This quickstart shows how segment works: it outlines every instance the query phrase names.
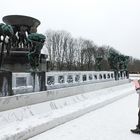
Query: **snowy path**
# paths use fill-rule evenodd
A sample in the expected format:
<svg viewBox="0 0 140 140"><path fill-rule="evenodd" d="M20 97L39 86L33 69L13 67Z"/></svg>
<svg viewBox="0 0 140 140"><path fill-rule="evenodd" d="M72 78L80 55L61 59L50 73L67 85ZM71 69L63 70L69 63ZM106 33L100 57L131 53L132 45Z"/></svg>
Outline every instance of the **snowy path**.
<svg viewBox="0 0 140 140"><path fill-rule="evenodd" d="M31 140L140 140L140 135L136 135L131 133L130 130L131 128L135 128L135 126L137 122L137 113L138 109L137 106L137 102L138 98L136 94L134 94L126 97L120 100L106 106L100 109L94 111L76 119L59 126L43 133L30 139Z"/></svg>

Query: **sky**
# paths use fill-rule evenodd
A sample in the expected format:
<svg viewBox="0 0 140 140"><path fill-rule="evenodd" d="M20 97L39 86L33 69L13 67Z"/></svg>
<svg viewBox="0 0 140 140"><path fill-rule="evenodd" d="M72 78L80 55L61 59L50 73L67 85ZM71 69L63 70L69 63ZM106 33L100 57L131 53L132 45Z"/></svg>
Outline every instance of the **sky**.
<svg viewBox="0 0 140 140"><path fill-rule="evenodd" d="M2 22L2 17L9 15L25 15L30 16L36 18L41 21L41 25L37 28L39 33L45 33L48 29L57 30L65 30L71 33L73 37L77 38L81 37L87 39L93 40L95 44L99 46L106 45L113 47L125 55L129 55L140 59L140 0L38 0L40 1L34 0L13 0L7 1L1 0L0 15L0 22Z"/></svg>

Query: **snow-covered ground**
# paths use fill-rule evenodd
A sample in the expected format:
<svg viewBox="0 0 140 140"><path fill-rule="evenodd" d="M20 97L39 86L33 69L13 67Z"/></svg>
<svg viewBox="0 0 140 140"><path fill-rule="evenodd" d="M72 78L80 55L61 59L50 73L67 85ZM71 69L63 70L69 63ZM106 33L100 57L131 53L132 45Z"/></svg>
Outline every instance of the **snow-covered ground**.
<svg viewBox="0 0 140 140"><path fill-rule="evenodd" d="M59 126L52 129L30 139L31 140L140 140L140 135L132 134L130 131L131 128L135 128L135 126L137 123L137 113L138 109L137 105L138 97L136 94L130 95L104 107L89 113L83 116L71 121Z"/></svg>

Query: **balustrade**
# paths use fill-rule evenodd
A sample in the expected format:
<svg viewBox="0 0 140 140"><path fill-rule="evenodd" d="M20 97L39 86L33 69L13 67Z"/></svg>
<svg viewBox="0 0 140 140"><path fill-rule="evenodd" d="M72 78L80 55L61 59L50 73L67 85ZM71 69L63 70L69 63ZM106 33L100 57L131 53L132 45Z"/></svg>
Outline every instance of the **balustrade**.
<svg viewBox="0 0 140 140"><path fill-rule="evenodd" d="M57 85L59 88L59 86L62 87L62 85L68 86L74 85L72 86L79 84L83 84L95 82L101 82L105 81L114 80L114 72L112 71L105 71L101 72L91 71L83 71L85 72L80 71L76 72L76 71L74 72L47 72L46 74L46 78L47 84L45 84L49 87L52 87ZM54 79L58 79L59 80L54 80Z"/></svg>
<svg viewBox="0 0 140 140"><path fill-rule="evenodd" d="M46 86L48 90L50 89L66 87L79 85L93 83L99 82L103 82L108 81L115 80L114 76L114 72L112 71L103 71L99 72L95 71L75 71L71 72L46 72ZM31 74L29 73L13 73L12 84L13 89L19 88L20 89L22 87L27 88L31 88L32 86L32 81ZM126 79L126 77L125 73L120 73L119 76L120 78L118 79Z"/></svg>

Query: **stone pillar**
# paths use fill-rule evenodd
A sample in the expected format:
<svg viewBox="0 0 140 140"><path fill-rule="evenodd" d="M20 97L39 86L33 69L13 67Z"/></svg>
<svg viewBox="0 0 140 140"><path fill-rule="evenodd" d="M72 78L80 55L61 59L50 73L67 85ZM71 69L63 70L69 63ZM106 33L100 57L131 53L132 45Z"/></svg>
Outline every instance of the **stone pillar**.
<svg viewBox="0 0 140 140"><path fill-rule="evenodd" d="M0 71L0 96L9 96L13 95L12 86L12 72L8 71Z"/></svg>
<svg viewBox="0 0 140 140"><path fill-rule="evenodd" d="M46 74L45 76L46 73L42 71L40 72L31 72L32 81L33 91L34 92L41 91L45 91L46 89Z"/></svg>
<svg viewBox="0 0 140 140"><path fill-rule="evenodd" d="M118 73L119 72L115 70L114 72L114 76L115 80L119 80Z"/></svg>
<svg viewBox="0 0 140 140"><path fill-rule="evenodd" d="M120 73L120 78L123 79L123 72L125 71L121 70Z"/></svg>
<svg viewBox="0 0 140 140"><path fill-rule="evenodd" d="M57 85L58 83L58 75L54 75L54 85Z"/></svg>
<svg viewBox="0 0 140 140"><path fill-rule="evenodd" d="M126 72L126 78L129 79L129 73L126 69L125 74Z"/></svg>
<svg viewBox="0 0 140 140"><path fill-rule="evenodd" d="M68 75L66 74L62 75L64 76L64 83L67 84L68 82L67 81Z"/></svg>
<svg viewBox="0 0 140 140"><path fill-rule="evenodd" d="M80 76L80 80L79 80L81 84L83 81L83 74L78 75Z"/></svg>

